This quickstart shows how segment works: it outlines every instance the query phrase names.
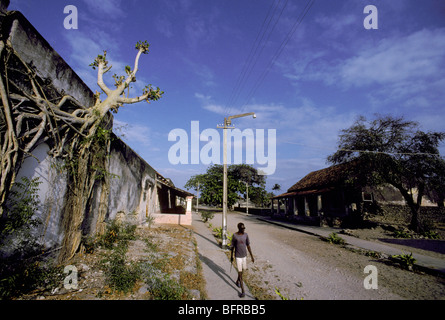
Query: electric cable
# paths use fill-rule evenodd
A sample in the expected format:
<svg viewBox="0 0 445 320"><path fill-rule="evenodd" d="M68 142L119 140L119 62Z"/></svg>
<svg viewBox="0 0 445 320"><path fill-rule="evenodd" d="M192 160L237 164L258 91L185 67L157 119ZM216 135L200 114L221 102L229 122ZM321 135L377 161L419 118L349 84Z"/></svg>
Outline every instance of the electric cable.
<svg viewBox="0 0 445 320"><path fill-rule="evenodd" d="M287 5L288 0L286 1L281 10L273 25L269 30L267 37L265 41L262 40L266 34L267 29L272 21L273 17L272 15L269 21L265 31L262 36L255 49L255 54L250 60L249 58L249 63L248 67L242 77L241 81L237 87L238 91L233 100L231 104L235 104L235 103L247 82L247 78L248 79L252 73L258 61L258 60L267 44L284 11ZM279 6L279 2L274 11L273 15L275 15L276 10ZM259 47L261 43L261 49Z"/></svg>
<svg viewBox="0 0 445 320"><path fill-rule="evenodd" d="M262 83L273 65L281 54L284 49L299 26L302 22L313 5L316 0L309 0L302 12L281 44L279 48L273 57L268 65L264 70L261 76L257 80L248 95L246 101L243 105L241 109L243 110L249 102L256 91Z"/></svg>
<svg viewBox="0 0 445 320"><path fill-rule="evenodd" d="M260 55L268 42L273 31L275 27L280 19L284 9L287 5L288 0L286 0L285 5L281 9L278 18L277 17L271 29L270 26L273 20L282 0L277 0L276 2L272 3L265 18L264 19L256 38L247 57L242 69L233 88L229 99L224 109L226 115L235 102L237 98L238 98L248 79L256 65ZM264 41L266 35L267 33L267 39Z"/></svg>

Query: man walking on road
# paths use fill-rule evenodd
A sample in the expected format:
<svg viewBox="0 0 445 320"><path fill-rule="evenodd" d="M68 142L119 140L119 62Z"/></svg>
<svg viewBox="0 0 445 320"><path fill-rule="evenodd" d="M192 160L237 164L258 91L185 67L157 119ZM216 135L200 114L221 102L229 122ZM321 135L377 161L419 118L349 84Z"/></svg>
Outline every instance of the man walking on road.
<svg viewBox="0 0 445 320"><path fill-rule="evenodd" d="M254 263L254 258L251 249L250 244L250 240L247 233L245 233L245 227L243 223L238 223L238 232L234 233L232 238L231 247L231 263L233 263L233 254L235 250L236 263L238 271L238 277L236 283L237 286L241 288L242 292L241 291L240 297L244 297L245 293L243 279L243 270L247 270L247 250L248 250Z"/></svg>

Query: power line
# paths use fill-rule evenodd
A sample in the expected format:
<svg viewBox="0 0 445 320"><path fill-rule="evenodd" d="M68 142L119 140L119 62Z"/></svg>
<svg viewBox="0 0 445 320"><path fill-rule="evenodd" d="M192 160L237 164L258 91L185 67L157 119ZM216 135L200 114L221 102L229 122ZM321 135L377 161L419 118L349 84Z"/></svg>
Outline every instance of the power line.
<svg viewBox="0 0 445 320"><path fill-rule="evenodd" d="M281 0L279 0L272 3L265 18L264 19L259 31L248 55L241 71L232 90L228 103L226 105L226 112L233 105L240 93L244 85L246 75L251 73L262 50L256 55L262 42L263 44L262 48L264 48L265 44L263 41L265 35L272 21L276 11L278 8ZM273 29L269 33L269 38L271 33ZM255 61L255 63L252 62Z"/></svg>
<svg viewBox="0 0 445 320"><path fill-rule="evenodd" d="M267 29L272 21L276 11L279 6L279 2L274 10L273 14L269 20L268 24L260 40L260 41L255 49L256 56L249 60L249 64L250 68L247 68L242 80L245 78L245 81L239 85L237 94L234 98L233 104L235 103L247 82L248 77L249 78L261 55L278 23L287 5L288 0L286 1L281 10L272 27L270 28L265 41L263 41L264 37L266 34ZM261 49L259 47L262 42Z"/></svg>
<svg viewBox="0 0 445 320"><path fill-rule="evenodd" d="M254 48L258 47L259 43L257 44L258 39L261 33L263 35L260 40L261 41L264 35L265 31L266 30L262 31L265 24L267 20L274 5L274 3L272 3L265 18L264 18L263 22L254 42L243 66L242 70L238 76L237 80L232 91L232 93L228 102L225 106L229 106L232 104L235 94L235 93L238 89L243 78L247 71L252 60L252 56L254 52ZM270 20L269 18L269 24L273 15L272 13ZM275 6L274 13L276 9L276 7Z"/></svg>
<svg viewBox="0 0 445 320"><path fill-rule="evenodd" d="M386 152L382 151L364 150L349 149L341 148L340 148L336 150L339 151L347 152L368 153L378 154L395 155L421 155L432 156L436 156L440 157L440 154L433 153L413 152ZM319 150L328 151L328 148L324 147L316 146L310 146L305 144L297 143L289 141L281 141L284 143L296 145L300 146Z"/></svg>
<svg viewBox="0 0 445 320"><path fill-rule="evenodd" d="M245 107L261 84L273 65L281 54L284 49L287 45L296 30L302 22L309 11L314 4L315 0L309 0L302 12L281 44L279 48L271 60L267 67L263 72L254 85L249 93L245 103L243 104L243 108Z"/></svg>

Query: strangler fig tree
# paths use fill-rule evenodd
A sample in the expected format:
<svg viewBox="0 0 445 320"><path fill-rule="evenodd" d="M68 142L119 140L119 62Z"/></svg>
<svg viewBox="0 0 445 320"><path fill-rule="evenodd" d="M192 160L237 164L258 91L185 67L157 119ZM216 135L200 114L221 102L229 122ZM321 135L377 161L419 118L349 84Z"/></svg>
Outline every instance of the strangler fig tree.
<svg viewBox="0 0 445 320"><path fill-rule="evenodd" d="M103 140L111 130L109 111L117 112L123 105L146 101L158 100L163 95L162 91L149 85L144 88L142 94L136 97L129 97L129 88L131 83L136 81L140 57L149 52L149 44L145 41L136 43L137 52L133 67L127 66L125 70L125 76L113 76L116 88L112 89L104 83L104 75L110 71L112 67L107 60L107 52L97 56L91 65L97 72L97 84L106 96L102 101L100 94L96 92L94 105L83 105L70 95L60 92L46 79L42 79L34 66L25 62L9 41L0 40L0 92L1 96L0 123L0 217L7 213L6 202L9 192L15 181L16 175L24 159L32 154L32 150L44 141L50 148L49 154L56 159L63 159L67 167L69 189L64 211L65 237L61 254L65 259L71 257L79 245L81 236L80 229L88 202L92 196L93 186L99 178L107 190L107 175L102 174L107 168L107 153L110 147L109 134L107 139Z"/></svg>

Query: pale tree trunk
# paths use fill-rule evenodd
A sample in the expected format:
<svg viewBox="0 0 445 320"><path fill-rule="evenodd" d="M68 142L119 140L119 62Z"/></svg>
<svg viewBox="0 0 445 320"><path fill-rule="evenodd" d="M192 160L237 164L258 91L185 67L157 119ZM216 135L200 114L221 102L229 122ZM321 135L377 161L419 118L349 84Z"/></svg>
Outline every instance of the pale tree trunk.
<svg viewBox="0 0 445 320"><path fill-rule="evenodd" d="M52 148L49 153L55 158L65 159L68 170L68 193L63 213L64 237L59 262L69 260L78 249L82 239L82 225L87 207L90 203L97 177L100 176L102 186L99 215L96 227L97 232L104 231L104 220L106 215L109 190L109 177L102 174L108 170L108 156L110 149L110 140L101 146L95 141L99 128L111 131L111 128L102 128L110 110L116 111L124 104L131 104L143 101L158 100L163 94L158 87L155 91L151 86L146 86L141 96L131 98L125 95L125 91L136 78L140 55L148 52L148 42L139 42L136 46L138 52L135 59L133 70L126 68L127 77L115 78L117 89L111 90L105 84L102 76L111 69L106 60L106 51L103 56L98 56L92 66L98 69L97 83L107 96L104 101L100 101L100 95L96 94L97 100L93 106L83 106L72 97L67 95L61 97L58 103L50 102L46 97L46 88L36 74L12 47L7 43L0 41L0 90L2 106L0 114L1 133L0 138L1 163L0 192L0 218L10 189L14 183L16 171L20 168L24 154L30 154L40 141L50 141ZM29 77L25 87L18 79L8 79L8 63L13 65L14 71Z"/></svg>
<svg viewBox="0 0 445 320"><path fill-rule="evenodd" d="M63 228L65 232L61 251L59 255L59 262L62 263L74 256L80 245L82 238L82 231L81 227L84 219L87 206L91 198L96 176L96 171L90 172L90 168L95 156L94 152L91 148L93 142L91 141L84 144L78 153L73 151L73 156L76 157L74 166L75 170L72 181L70 181L70 188L63 212Z"/></svg>
<svg viewBox="0 0 445 320"><path fill-rule="evenodd" d="M420 216L420 210L423 196L425 188L423 184L420 184L418 187L417 202L412 206L411 211L412 215L411 220L410 227L413 231L418 232L422 231L422 228Z"/></svg>

